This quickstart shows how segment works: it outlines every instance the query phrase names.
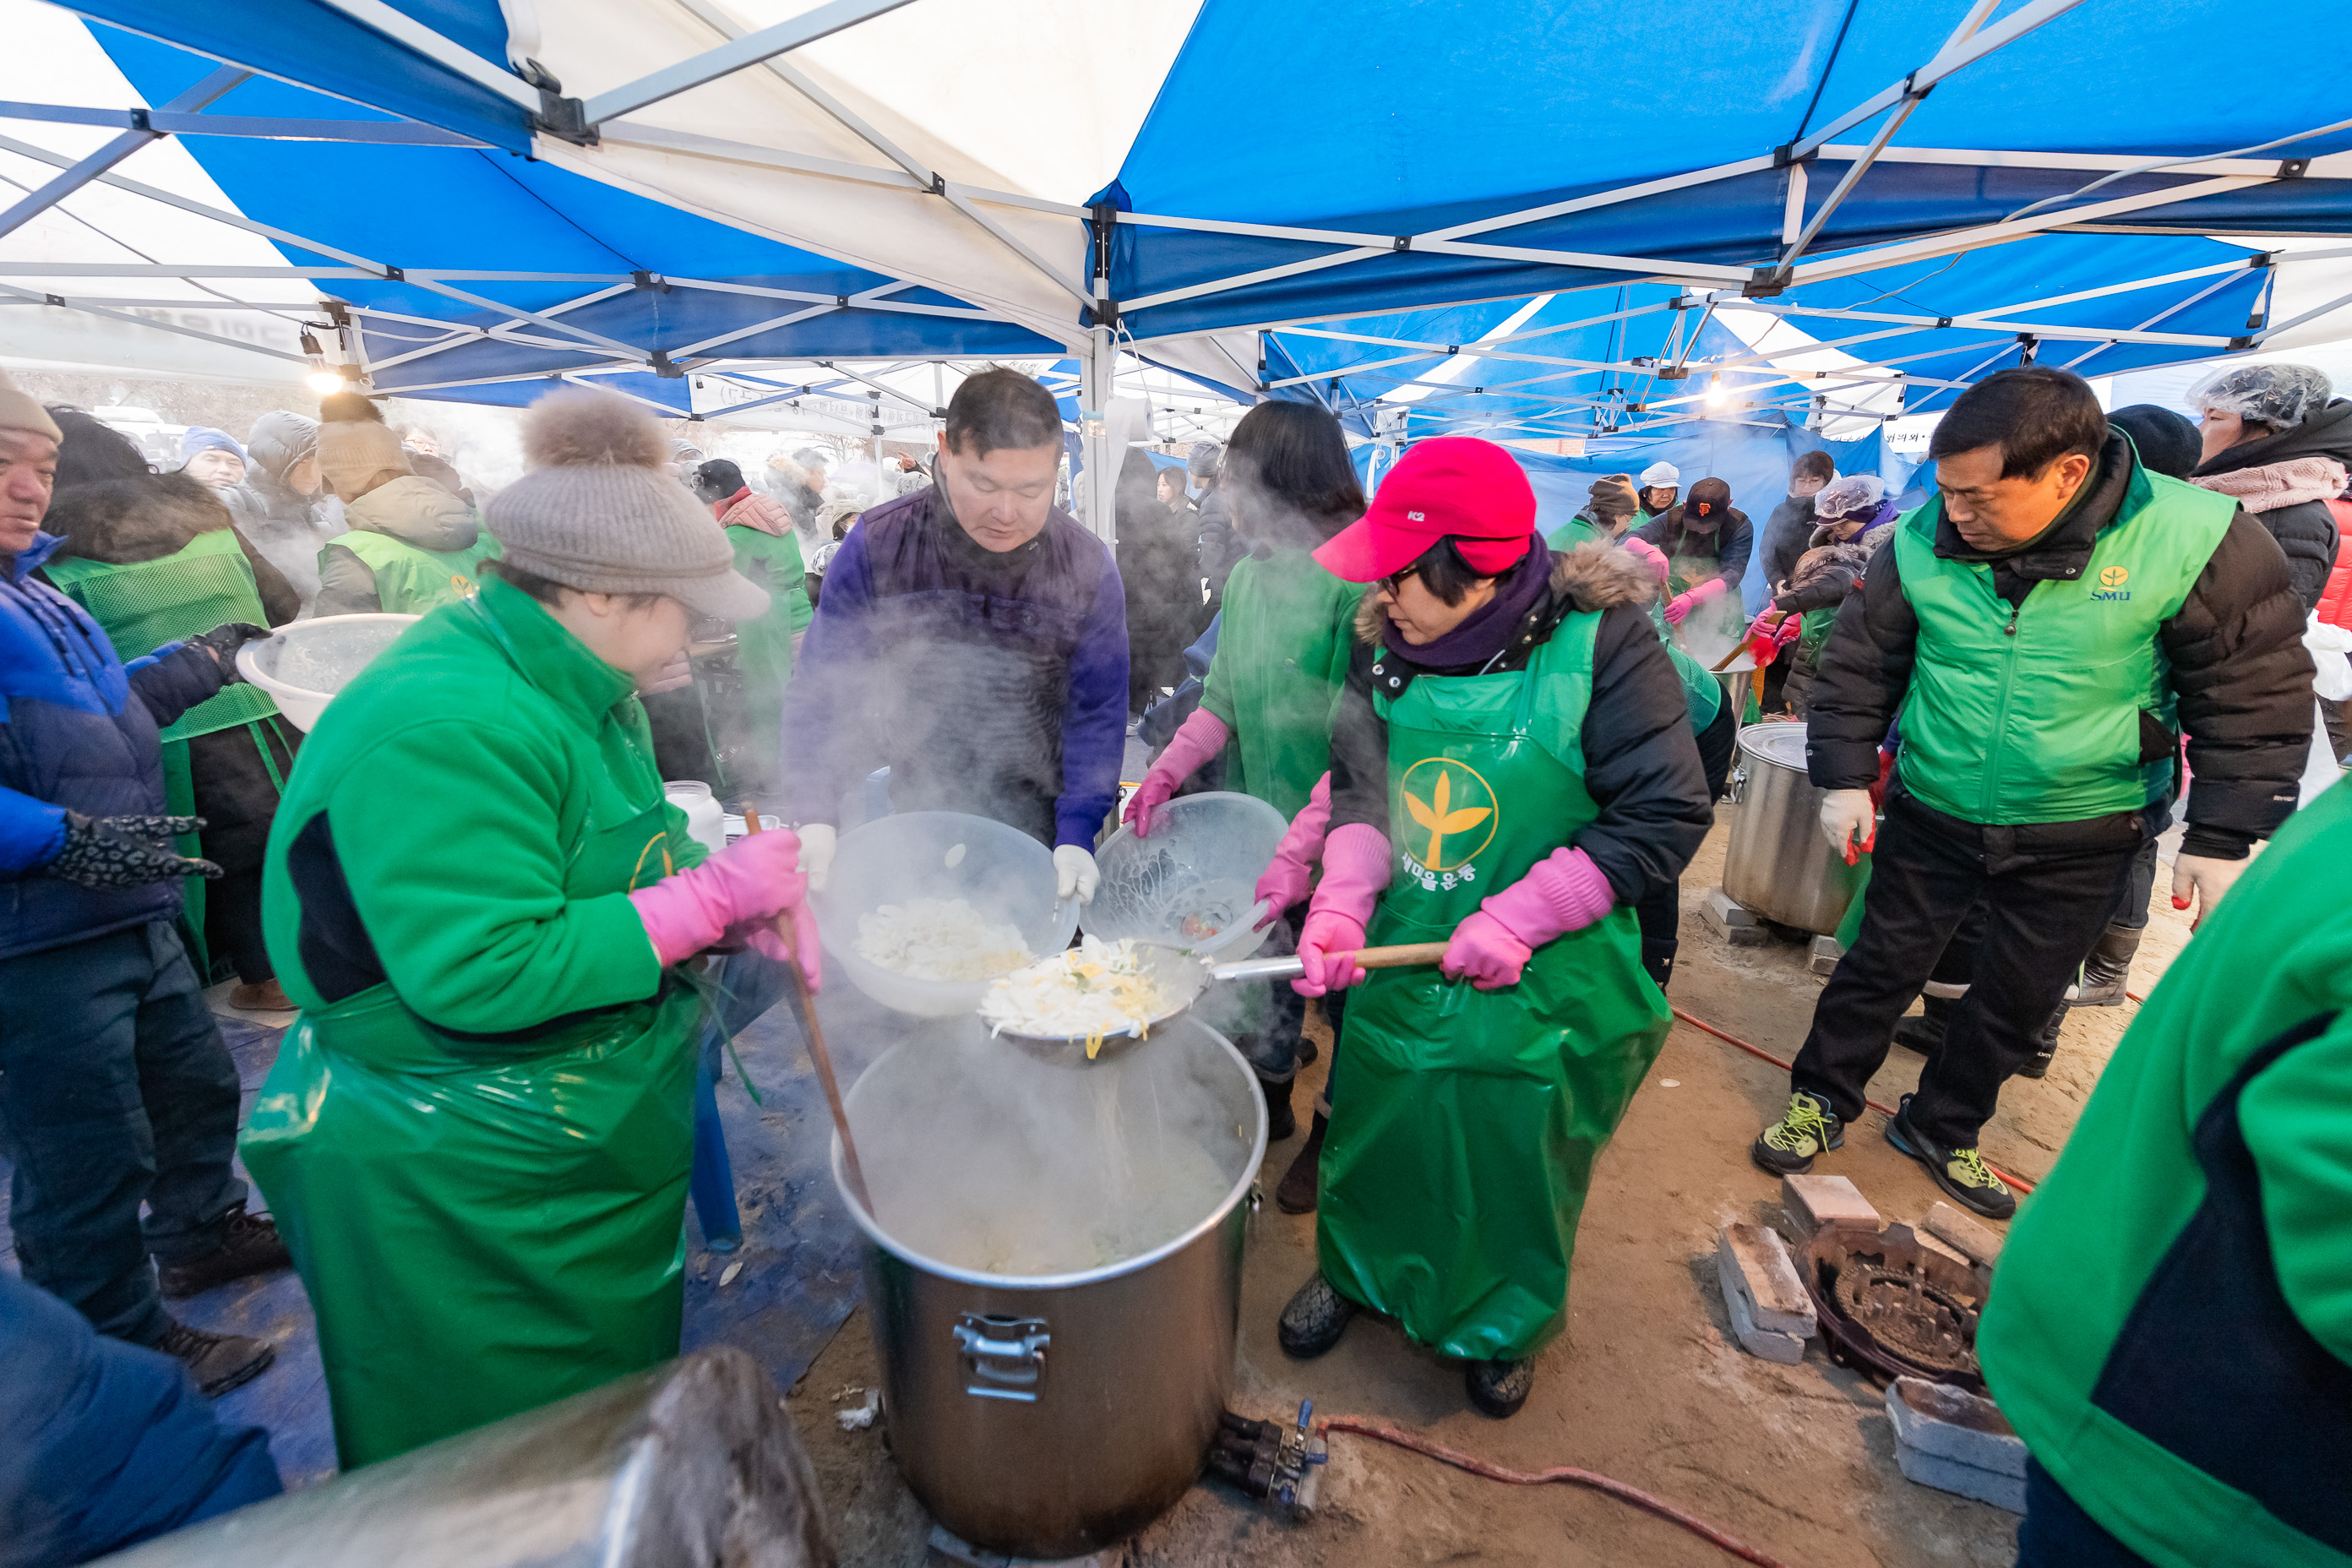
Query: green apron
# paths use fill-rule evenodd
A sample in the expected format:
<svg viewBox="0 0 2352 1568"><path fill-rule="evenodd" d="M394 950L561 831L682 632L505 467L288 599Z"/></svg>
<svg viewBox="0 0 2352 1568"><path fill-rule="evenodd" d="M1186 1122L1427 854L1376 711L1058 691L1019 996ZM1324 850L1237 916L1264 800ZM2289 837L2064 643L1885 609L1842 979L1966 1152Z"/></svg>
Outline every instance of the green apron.
<svg viewBox="0 0 2352 1568"><path fill-rule="evenodd" d="M355 528L322 544L320 560L323 570L329 547L341 546L360 558L372 571L382 613L419 614L475 594L482 561L499 558L499 545L485 530L466 551L431 552L385 533Z"/></svg>
<svg viewBox="0 0 2352 1568"><path fill-rule="evenodd" d="M1652 599L1648 612L1683 685L1689 721L1695 733L1703 731L1715 721L1724 697L1724 689L1713 671L1676 644L1674 629L1664 617L1662 599ZM1556 552L1566 553L1584 542L1615 544L1619 542L1581 513L1549 534L1546 543Z"/></svg>
<svg viewBox="0 0 2352 1568"><path fill-rule="evenodd" d="M165 644L204 633L228 622L266 623L255 577L232 529L224 528L201 533L176 552L152 561L121 565L69 556L45 563L43 575L83 606L105 631L120 658L127 663ZM261 689L240 680L185 711L161 733L167 813L179 816L197 815L187 740L243 724L251 735L273 784L282 792L283 780L263 725L275 733L278 751L291 756L296 744L279 724L274 702ZM205 879L184 879L184 937L199 976L210 980L209 956L205 941ZM201 854L200 834L178 835L177 852L194 858Z"/></svg>
<svg viewBox="0 0 2352 1568"><path fill-rule="evenodd" d="M409 1011L387 983L299 1018L286 1037L238 1145L287 1241L316 1311L340 1462L346 1470L597 1385L677 1355L682 1307L683 1205L691 1160L696 1052L703 1000L673 969L653 999L559 1021L528 1038L451 1037ZM630 755L593 782L582 829L568 849L567 895L579 900L652 884L671 868L674 845L656 768L630 743ZM512 656L505 633L472 603Z"/></svg>
<svg viewBox="0 0 2352 1568"><path fill-rule="evenodd" d="M1671 1017L1662 994L1641 969L1636 916L1622 905L1593 924L1538 947L1517 985L1484 993L1429 968L1375 971L1349 997L1332 1098L1346 1112L1331 1121L1322 1156L1318 1240L1321 1271L1343 1295L1396 1318L1412 1338L1456 1359L1516 1359L1533 1354L1562 1327L1572 1243L1593 1165L1665 1037ZM1571 615L1525 671L1455 679L1421 677L1393 704L1374 699L1388 723L1395 870L1368 932L1371 944L1444 941L1486 894L1512 885L1595 817L1580 742L1599 615Z"/></svg>

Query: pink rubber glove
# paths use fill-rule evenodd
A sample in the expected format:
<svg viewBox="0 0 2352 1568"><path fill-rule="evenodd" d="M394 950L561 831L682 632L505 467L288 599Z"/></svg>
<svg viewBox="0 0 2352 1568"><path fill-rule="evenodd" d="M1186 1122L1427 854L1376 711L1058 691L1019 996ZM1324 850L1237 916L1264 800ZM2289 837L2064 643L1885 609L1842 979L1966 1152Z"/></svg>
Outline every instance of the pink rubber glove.
<svg viewBox="0 0 2352 1568"><path fill-rule="evenodd" d="M1670 573L1669 562L1664 553L1648 542L1628 535L1622 541L1623 547L1649 563L1662 584L1668 579Z"/></svg>
<svg viewBox="0 0 2352 1568"><path fill-rule="evenodd" d="M1453 933L1441 963L1442 972L1450 979L1470 978L1476 989L1486 991L1517 984L1532 951L1507 926L1481 909L1461 921Z"/></svg>
<svg viewBox="0 0 2352 1568"><path fill-rule="evenodd" d="M1729 585L1720 577L1715 576L1670 600L1664 609L1664 616L1671 625L1680 626L1689 614L1697 607L1723 595Z"/></svg>
<svg viewBox="0 0 2352 1568"><path fill-rule="evenodd" d="M1307 804L1290 825L1277 848L1274 858L1253 889L1253 900L1267 904L1267 912L1256 929L1265 928L1310 894L1313 865L1321 856L1329 819L1329 777L1328 773L1317 782Z"/></svg>
<svg viewBox="0 0 2352 1568"><path fill-rule="evenodd" d="M1519 881L1482 901L1480 910L1458 924L1441 965L1449 976L1469 975L1478 989L1490 990L1517 983L1533 949L1601 919L1615 904L1615 893L1599 867L1581 849L1561 848L1535 866Z"/></svg>
<svg viewBox="0 0 2352 1568"><path fill-rule="evenodd" d="M806 878L799 869L799 840L791 831L776 829L741 838L705 862L628 894L661 963L673 964L736 936L779 961L792 956L773 927L776 916L789 913L800 964L813 992L821 984L821 951L813 913L805 903Z"/></svg>
<svg viewBox="0 0 2352 1568"><path fill-rule="evenodd" d="M1364 945L1366 927L1392 874L1392 848L1386 836L1366 824L1349 823L1330 831L1324 847L1324 875L1315 892L1297 947L1304 972L1292 987L1300 995L1318 996L1363 982L1367 972L1354 962L1354 953Z"/></svg>
<svg viewBox="0 0 2352 1568"><path fill-rule="evenodd" d="M1743 647L1759 666L1769 663L1779 648L1795 640L1801 630L1801 616L1795 612L1784 612L1769 606L1755 617L1743 635Z"/></svg>
<svg viewBox="0 0 2352 1568"><path fill-rule="evenodd" d="M1133 824L1138 838L1148 838L1153 812L1168 802L1200 766L1224 748L1232 735L1228 727L1204 708L1198 709L1185 721L1148 772L1129 801L1122 820Z"/></svg>

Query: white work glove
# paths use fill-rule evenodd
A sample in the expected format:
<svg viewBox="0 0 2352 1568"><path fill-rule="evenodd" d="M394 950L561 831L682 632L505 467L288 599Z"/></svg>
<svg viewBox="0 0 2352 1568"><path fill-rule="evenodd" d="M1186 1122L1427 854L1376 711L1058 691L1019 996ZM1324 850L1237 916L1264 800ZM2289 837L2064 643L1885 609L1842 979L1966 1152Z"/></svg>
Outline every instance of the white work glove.
<svg viewBox="0 0 2352 1568"><path fill-rule="evenodd" d="M1870 851L1874 843L1875 816L1868 789L1836 789L1825 793L1819 817L1825 836L1849 866L1858 863L1859 853Z"/></svg>
<svg viewBox="0 0 2352 1568"><path fill-rule="evenodd" d="M812 823L802 825L795 829L800 844L799 867L807 879L808 889L813 892L824 890L828 881L830 868L835 854L837 837L835 828L828 825Z"/></svg>
<svg viewBox="0 0 2352 1568"><path fill-rule="evenodd" d="M2173 907L2179 911L2190 908L2192 892L2200 907L2192 921L2192 931L2206 918L2250 863L2252 857L2232 860L2185 854L2176 857L2172 892Z"/></svg>
<svg viewBox="0 0 2352 1568"><path fill-rule="evenodd" d="M1099 880L1098 868L1090 852L1078 845L1064 845L1053 850L1053 861L1057 876L1057 898L1066 900L1075 897L1081 904L1090 902Z"/></svg>

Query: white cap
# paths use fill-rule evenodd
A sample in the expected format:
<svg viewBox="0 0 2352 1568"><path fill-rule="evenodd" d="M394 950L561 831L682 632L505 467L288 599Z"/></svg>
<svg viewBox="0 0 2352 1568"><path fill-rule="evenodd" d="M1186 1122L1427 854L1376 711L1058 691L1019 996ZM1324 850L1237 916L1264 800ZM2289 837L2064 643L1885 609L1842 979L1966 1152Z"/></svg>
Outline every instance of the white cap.
<svg viewBox="0 0 2352 1568"><path fill-rule="evenodd" d="M1643 489L1679 489L1679 471L1674 466L1664 461L1659 461L1645 468L1639 477L1640 487Z"/></svg>

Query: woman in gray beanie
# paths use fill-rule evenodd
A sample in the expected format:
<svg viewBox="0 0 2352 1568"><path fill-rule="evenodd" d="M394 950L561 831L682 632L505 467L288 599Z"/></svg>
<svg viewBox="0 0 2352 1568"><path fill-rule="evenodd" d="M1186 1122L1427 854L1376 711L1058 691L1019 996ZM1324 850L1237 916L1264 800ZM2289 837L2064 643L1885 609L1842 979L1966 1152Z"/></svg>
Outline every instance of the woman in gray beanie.
<svg viewBox="0 0 2352 1568"><path fill-rule="evenodd" d="M680 1227L691 1156L698 1038L706 1009L688 966L707 950L751 945L782 960L776 917L786 915L812 984L818 953L793 834L765 832L708 857L664 796L637 692L684 651L696 616L747 620L767 610L768 595L737 574L720 526L666 468L670 454L654 421L611 394L562 391L535 405L524 421L529 474L491 500L488 519L506 547L478 595L432 610L339 693L311 733L289 782L268 852L268 947L303 1017L277 1060L241 1142L247 1163L271 1200L316 1309L341 1463L349 1469L675 1357L681 1316Z"/></svg>

